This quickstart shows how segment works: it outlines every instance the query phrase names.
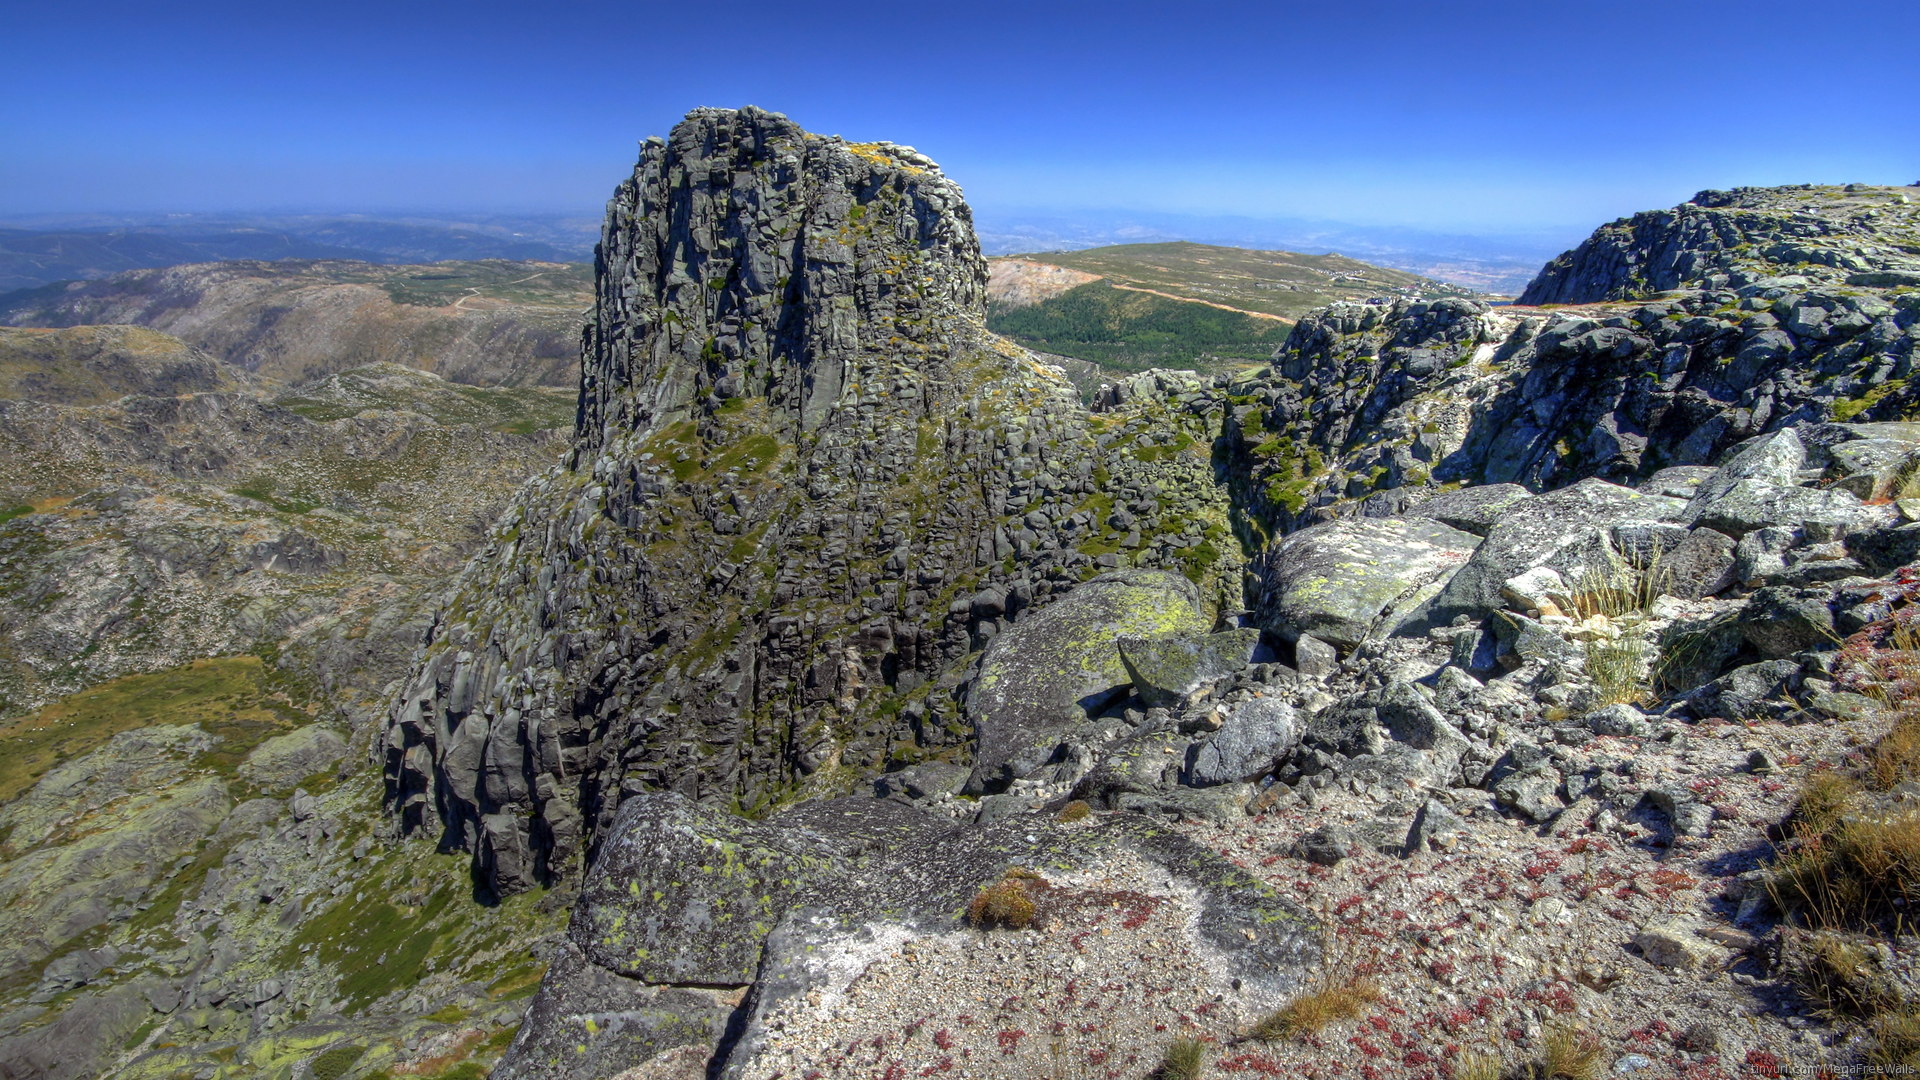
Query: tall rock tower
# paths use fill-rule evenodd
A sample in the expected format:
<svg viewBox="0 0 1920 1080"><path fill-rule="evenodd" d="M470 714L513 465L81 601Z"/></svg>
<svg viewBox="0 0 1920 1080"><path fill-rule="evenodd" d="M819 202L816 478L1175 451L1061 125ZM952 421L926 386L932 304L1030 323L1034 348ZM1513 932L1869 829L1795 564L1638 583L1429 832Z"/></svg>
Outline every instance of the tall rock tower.
<svg viewBox="0 0 1920 1080"><path fill-rule="evenodd" d="M499 891L519 890L574 866L627 793L665 789L747 810L802 793L832 793L888 759L963 747L966 735L949 694L931 693L943 673L978 644L980 606L1031 604L1093 570L1086 556L1064 560L1054 527L1094 493L1095 454L1085 411L1060 374L983 331L985 269L961 192L931 161L907 148L811 135L780 115L750 109L694 111L666 140L651 139L610 204L598 253L596 306L584 336L576 441L565 464L531 483L456 585L415 672L393 707L385 744L388 792L409 829L441 825Z"/></svg>

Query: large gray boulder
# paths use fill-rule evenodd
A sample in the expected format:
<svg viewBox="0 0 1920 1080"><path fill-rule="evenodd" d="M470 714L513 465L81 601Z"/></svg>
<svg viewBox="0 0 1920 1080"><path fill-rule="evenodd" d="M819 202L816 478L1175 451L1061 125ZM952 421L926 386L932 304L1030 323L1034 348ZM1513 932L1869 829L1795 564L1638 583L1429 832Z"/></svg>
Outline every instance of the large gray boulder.
<svg viewBox="0 0 1920 1080"><path fill-rule="evenodd" d="M302 781L333 766L347 753L347 741L332 729L320 724L311 724L267 740L250 752L238 768L240 776L268 793L284 794Z"/></svg>
<svg viewBox="0 0 1920 1080"><path fill-rule="evenodd" d="M1241 628L1208 635L1177 634L1145 639L1121 638L1118 643L1121 658L1136 691L1148 707L1175 707L1189 695L1266 657L1257 629Z"/></svg>
<svg viewBox="0 0 1920 1080"><path fill-rule="evenodd" d="M1737 539L1754 530L1767 527L1808 528L1839 534L1859 530L1891 527L1899 521L1898 512L1891 506L1866 506L1856 494L1836 488L1820 489L1774 483L1757 479L1741 479L1713 498L1696 496L1690 506L1692 524L1719 531Z"/></svg>
<svg viewBox="0 0 1920 1080"><path fill-rule="evenodd" d="M1256 779L1273 769L1277 761L1290 752L1300 739L1303 728L1300 718L1291 706L1275 699L1263 697L1248 700L1233 707L1220 728L1197 748L1190 771L1190 782L1197 786L1208 786Z"/></svg>
<svg viewBox="0 0 1920 1080"><path fill-rule="evenodd" d="M1612 535L1617 526L1640 523L1679 522L1688 507L1682 500L1649 494L1595 479L1589 479L1514 505L1429 606L1424 622L1439 626L1462 614L1478 618L1503 606L1501 589L1509 580L1542 566L1575 578L1618 554L1612 551Z"/></svg>
<svg viewBox="0 0 1920 1080"><path fill-rule="evenodd" d="M1408 509L1403 516L1433 519L1483 538L1519 504L1535 496L1520 484L1501 483L1467 487L1440 493Z"/></svg>
<svg viewBox="0 0 1920 1080"><path fill-rule="evenodd" d="M1186 941L1220 987L1243 997L1248 1008L1271 1007L1299 988L1319 958L1318 929L1305 913L1213 852L1134 814L1101 815L1071 825L1037 813L958 828L889 801L847 799L805 804L761 822L747 822L673 794L650 794L624 803L576 904L570 932L497 1075L517 1080L583 1075L554 1063L587 1062L592 1075L615 1075L678 1045L719 1043L720 999L711 991L750 989L722 1075L742 1075L769 1044L769 1017L838 993L872 964L916 940L935 946L964 931L968 902L1012 867L1035 867L1064 890L1117 873L1140 875L1125 885L1188 908ZM1047 961L1067 964L1072 952Z"/></svg>
<svg viewBox="0 0 1920 1080"><path fill-rule="evenodd" d="M1183 576L1166 572L1134 570L1111 573L1094 578L997 636L982 657L979 670L968 687L966 708L975 736L975 765L969 792L997 791L1048 763L1074 726L1124 692L1132 680L1120 653L1119 640L1206 633L1212 624L1197 588Z"/></svg>
<svg viewBox="0 0 1920 1080"><path fill-rule="evenodd" d="M626 1068L682 1046L712 1047L722 1039L731 1009L722 992L698 987L656 986L617 974L590 962L572 942L563 942L553 953L544 980L503 1061L490 1073L492 1080L574 1080L579 1077L614 1076Z"/></svg>
<svg viewBox="0 0 1920 1080"><path fill-rule="evenodd" d="M1313 526L1285 537L1269 547L1255 569L1257 600L1255 616L1262 627L1292 640L1303 634L1349 648L1371 637L1386 636L1465 563L1482 541L1474 535L1427 517L1335 521Z"/></svg>

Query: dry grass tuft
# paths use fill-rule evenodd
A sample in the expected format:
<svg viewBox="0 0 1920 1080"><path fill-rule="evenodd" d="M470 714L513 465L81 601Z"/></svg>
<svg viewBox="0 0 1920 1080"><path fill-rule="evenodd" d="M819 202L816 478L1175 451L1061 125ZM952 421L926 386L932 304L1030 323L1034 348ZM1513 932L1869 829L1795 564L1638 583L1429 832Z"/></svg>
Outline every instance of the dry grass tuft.
<svg viewBox="0 0 1920 1080"><path fill-rule="evenodd" d="M1900 1066L1906 1072L1920 1067L1920 1011L1910 1008L1880 1013L1873 1020L1871 1030L1877 1045L1868 1055L1869 1064L1885 1066Z"/></svg>
<svg viewBox="0 0 1920 1080"><path fill-rule="evenodd" d="M1898 1004L1897 995L1891 995L1868 951L1859 944L1831 931L1820 931L1793 940L1788 951L1788 965L1794 981L1802 993L1831 1017L1871 1018Z"/></svg>
<svg viewBox="0 0 1920 1080"><path fill-rule="evenodd" d="M1451 1074L1452 1080L1502 1080L1503 1070L1501 1059L1497 1055L1485 1052L1467 1051L1458 1055L1452 1062Z"/></svg>
<svg viewBox="0 0 1920 1080"><path fill-rule="evenodd" d="M1354 977L1295 998L1286 1005L1258 1021L1249 1032L1249 1037L1263 1041L1275 1041L1312 1034L1333 1022L1358 1016L1369 1005L1380 1000L1381 990L1373 980L1363 977Z"/></svg>
<svg viewBox="0 0 1920 1080"><path fill-rule="evenodd" d="M1579 621L1602 615L1610 620L1649 611L1660 596L1671 589L1673 575L1670 569L1662 564L1662 553L1656 550L1644 559L1629 558L1610 552L1606 563L1586 567L1570 582L1572 610L1567 613Z"/></svg>
<svg viewBox="0 0 1920 1080"><path fill-rule="evenodd" d="M1577 1028L1562 1026L1549 1028L1545 1035L1542 1059L1536 1071L1543 1080L1597 1080L1600 1074L1601 1043L1596 1036Z"/></svg>
<svg viewBox="0 0 1920 1080"><path fill-rule="evenodd" d="M1022 929L1031 924L1037 909L1032 893L1033 888L1045 886L1044 877L1022 866L1007 869L999 881L981 890L968 906L967 921L981 930L999 927Z"/></svg>
<svg viewBox="0 0 1920 1080"><path fill-rule="evenodd" d="M1769 884L1772 899L1783 911L1802 915L1813 927L1830 928L1870 926L1913 911L1920 900L1920 812L1910 810L1888 815L1841 816L1820 832L1804 834L1799 845L1781 854Z"/></svg>
<svg viewBox="0 0 1920 1080"><path fill-rule="evenodd" d="M1587 675L1597 691L1601 705L1643 703L1651 697L1650 647L1639 634L1624 634L1611 641L1596 640L1587 642L1585 650Z"/></svg>

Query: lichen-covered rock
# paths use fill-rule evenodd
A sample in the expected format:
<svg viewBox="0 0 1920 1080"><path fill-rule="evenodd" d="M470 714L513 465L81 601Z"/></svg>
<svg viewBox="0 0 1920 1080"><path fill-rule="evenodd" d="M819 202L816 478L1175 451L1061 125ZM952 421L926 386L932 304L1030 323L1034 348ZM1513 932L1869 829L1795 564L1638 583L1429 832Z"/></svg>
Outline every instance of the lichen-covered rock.
<svg viewBox="0 0 1920 1080"><path fill-rule="evenodd" d="M1177 707L1189 695L1254 663L1271 660L1261 644L1259 630L1242 628L1206 635L1170 635L1154 638L1120 638L1117 646L1135 691L1148 707Z"/></svg>
<svg viewBox="0 0 1920 1080"><path fill-rule="evenodd" d="M622 791L674 788L705 801L762 807L795 796L847 792L906 741L928 752L963 753L969 731L952 691L964 658L1101 569L1176 567L1210 583L1237 580L1239 560L1207 453L1218 396L1205 378L1115 408L1109 426L1131 432L1139 415L1154 419L1128 443L1095 444L1086 410L1061 373L984 331L984 266L960 190L924 157L906 148L814 136L776 113L699 109L664 139L652 139L608 208L584 353L576 442L565 466L530 484L451 593L419 664L392 705L385 748L389 795L407 827L445 829L496 891L511 892L574 870L617 811ZM1130 526L1106 508L1125 497Z"/></svg>
<svg viewBox="0 0 1920 1080"><path fill-rule="evenodd" d="M961 932L970 900L1011 866L1036 867L1058 879L1133 860L1155 869L1193 913L1184 930L1223 991L1274 1003L1299 986L1319 952L1315 926L1305 914L1212 852L1138 815L1111 815L1072 825L1031 813L981 826L947 827L916 811L882 800L840 800L808 804L761 822L746 822L667 793L629 798L584 884L569 933L577 952L564 952L547 977L507 1060L505 1076L535 1078L580 1075L541 1064L550 1057L572 1062L568 1048L588 1017L621 1030L589 1044L594 1067L625 1067L706 1031L717 1018L712 998L664 989L672 985L752 987L746 1027L724 1065L736 1071L768 1042L754 1018L830 984L839 985L904 942Z"/></svg>
<svg viewBox="0 0 1920 1080"><path fill-rule="evenodd" d="M725 1034L727 1020L733 1009L724 992L708 989L650 985L590 962L570 941L557 946L540 989L505 1056L490 1075L498 1080L567 1080L587 1076L611 1076L681 1046L695 1046L709 1052Z"/></svg>
<svg viewBox="0 0 1920 1080"><path fill-rule="evenodd" d="M250 752L238 768L239 775L268 793L283 794L300 782L335 765L347 752L347 742L338 733L323 725L311 724L267 740Z"/></svg>
<svg viewBox="0 0 1920 1080"><path fill-rule="evenodd" d="M1518 504L1502 519L1432 602L1425 618L1430 623L1443 624L1462 614L1477 618L1502 607L1501 591L1508 581L1540 566L1553 569L1574 588L1584 575L1612 575L1622 560L1612 546L1611 531L1620 524L1671 522L1686 510L1684 502L1590 479Z"/></svg>
<svg viewBox="0 0 1920 1080"><path fill-rule="evenodd" d="M969 791L994 791L1048 763L1071 728L1125 690L1132 679L1121 653L1120 640L1205 632L1213 623L1196 588L1185 578L1165 572L1136 571L1108 574L1091 580L997 638L988 648L967 692L967 713L977 739Z"/></svg>
<svg viewBox="0 0 1920 1080"><path fill-rule="evenodd" d="M1391 518L1333 522L1304 529L1276 542L1257 564L1256 617L1264 628L1290 638L1305 634L1336 645L1351 647L1370 637L1388 635L1465 563L1481 542L1478 537L1432 519Z"/></svg>
<svg viewBox="0 0 1920 1080"><path fill-rule="evenodd" d="M1229 711L1221 727L1196 749L1189 773L1190 782L1198 787L1257 779L1272 770L1276 762L1284 758L1299 741L1303 726L1294 707L1274 699L1261 697L1239 703Z"/></svg>

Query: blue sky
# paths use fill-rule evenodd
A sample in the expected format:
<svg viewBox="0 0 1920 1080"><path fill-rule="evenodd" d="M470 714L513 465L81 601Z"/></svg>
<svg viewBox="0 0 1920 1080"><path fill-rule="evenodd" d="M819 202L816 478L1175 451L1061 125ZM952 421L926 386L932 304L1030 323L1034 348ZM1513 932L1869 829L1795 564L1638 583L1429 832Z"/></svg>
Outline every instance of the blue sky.
<svg viewBox="0 0 1920 1080"><path fill-rule="evenodd" d="M785 112L812 130L915 144L963 184L981 219L1026 213L1114 210L1291 217L1479 232L1591 225L1639 209L1669 205L1704 187L1799 182L1920 181L1920 3L1869 0L1837 6L1771 2L1227 3L653 3L43 3L5 2L8 62L0 71L0 213L134 210L598 210L646 135L663 132L692 106L753 104Z"/></svg>

